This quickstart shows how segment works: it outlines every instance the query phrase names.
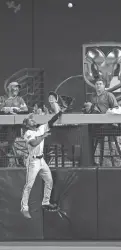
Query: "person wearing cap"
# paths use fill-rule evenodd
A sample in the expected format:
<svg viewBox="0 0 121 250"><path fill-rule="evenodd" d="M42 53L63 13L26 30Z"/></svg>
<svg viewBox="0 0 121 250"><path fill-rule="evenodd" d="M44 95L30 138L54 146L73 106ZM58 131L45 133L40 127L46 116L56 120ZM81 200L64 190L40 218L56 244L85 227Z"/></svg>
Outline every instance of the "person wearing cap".
<svg viewBox="0 0 121 250"><path fill-rule="evenodd" d="M22 97L18 96L19 92L20 84L19 86L18 82L13 82L9 83L9 84L7 88L7 94L3 96L0 97L0 111L2 111L6 113L18 113L22 111L28 111L28 110L27 106Z"/></svg>
<svg viewBox="0 0 121 250"><path fill-rule="evenodd" d="M51 108L51 112L55 113L55 114L59 112L60 111L60 107L58 103L58 96L55 92L51 91L52 92L49 92L48 100L50 104Z"/></svg>
<svg viewBox="0 0 121 250"><path fill-rule="evenodd" d="M106 91L105 87L105 83L102 79L98 79L95 84L95 93L92 94L90 102L85 103L85 107L86 113L91 114L91 113L96 114L102 113L103 114L107 113L107 112L109 109L118 108L119 106L115 97L111 92ZM103 125L99 124L93 124L92 129L92 134L95 133L96 128L101 128L102 126ZM106 124L102 127L107 129L111 126L108 124ZM110 137L112 143L114 141L112 137ZM99 141L99 145L101 146L101 141ZM115 124L113 124L113 126L118 126ZM95 164L96 164L95 160L94 163ZM95 142L95 139L94 140Z"/></svg>
<svg viewBox="0 0 121 250"><path fill-rule="evenodd" d="M107 112L108 109L118 108L119 106L115 97L111 92L106 91L105 87L105 83L104 81L99 79L99 80L96 81L95 86L95 91L96 89L95 93L92 94L90 102L86 102L84 105L87 113L91 113L90 112L92 108L93 105L93 107L95 106L96 110L97 108L99 112L97 113L103 113L103 114Z"/></svg>
<svg viewBox="0 0 121 250"><path fill-rule="evenodd" d="M28 157L26 161L27 174L26 179L26 183L23 191L21 203L21 213L27 218L31 218L31 216L29 212L29 208L28 203L31 190L35 181L36 177L39 173L45 183L44 188L44 195L42 203L42 207L47 210L50 211L57 209L57 204L51 204L50 202L50 198L53 185L53 181L51 172L49 167L45 161L43 155L44 139L50 135L50 130L53 126L54 122L61 116L62 112L63 111L60 111L52 117L48 122L49 123L41 125L37 128L37 124L31 115L29 118L24 119L23 124L23 128L24 140L26 141L28 148L28 153L29 153Z"/></svg>

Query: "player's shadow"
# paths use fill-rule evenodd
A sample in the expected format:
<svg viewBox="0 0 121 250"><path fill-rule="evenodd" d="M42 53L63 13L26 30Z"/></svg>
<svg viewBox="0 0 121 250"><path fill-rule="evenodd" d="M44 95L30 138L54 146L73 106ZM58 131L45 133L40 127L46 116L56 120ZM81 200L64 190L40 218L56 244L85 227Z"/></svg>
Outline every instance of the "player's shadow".
<svg viewBox="0 0 121 250"><path fill-rule="evenodd" d="M51 203L55 203L59 206L58 207L57 211L51 212L45 212L44 220L46 225L48 224L49 226L51 218L53 218L54 222L55 228L53 228L52 238L50 239L54 239L54 236L61 239L70 239L68 240L74 239L72 240L77 239L78 235L78 231L77 233L75 226L74 228L71 219L71 204L72 200L71 193L73 189L73 185L77 182L77 177L76 172L70 171L53 170L52 172L53 180L53 187L51 195L51 200L50 198ZM49 234L48 235L49 239L50 238L48 226L47 225L45 235Z"/></svg>

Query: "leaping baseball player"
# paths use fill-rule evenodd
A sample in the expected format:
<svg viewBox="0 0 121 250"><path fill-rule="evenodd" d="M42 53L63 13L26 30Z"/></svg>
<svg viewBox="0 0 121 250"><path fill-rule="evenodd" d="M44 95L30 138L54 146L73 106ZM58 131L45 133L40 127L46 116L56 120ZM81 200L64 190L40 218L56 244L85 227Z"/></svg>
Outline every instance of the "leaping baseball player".
<svg viewBox="0 0 121 250"><path fill-rule="evenodd" d="M55 121L60 117L63 112L60 108L59 106L57 110L57 103L54 99L53 101L50 97L50 106L51 104L54 108L54 101L55 103L55 113L53 117L49 120L47 124L40 125L37 129L37 124L33 118L31 117L24 119L23 124L25 132L24 133L24 140L26 141L28 148L29 155L28 156L26 163L27 172L26 177L26 183L23 191L21 203L21 213L27 218L31 218L31 216L29 212L29 208L28 204L30 193L36 178L38 174L39 173L45 183L44 188L44 196L42 202L42 207L50 211L58 209L57 208L57 204L51 204L50 201L51 193L53 185L53 181L51 172L49 167L45 161L44 158L43 153L44 143L44 139L50 135L50 130L52 127Z"/></svg>

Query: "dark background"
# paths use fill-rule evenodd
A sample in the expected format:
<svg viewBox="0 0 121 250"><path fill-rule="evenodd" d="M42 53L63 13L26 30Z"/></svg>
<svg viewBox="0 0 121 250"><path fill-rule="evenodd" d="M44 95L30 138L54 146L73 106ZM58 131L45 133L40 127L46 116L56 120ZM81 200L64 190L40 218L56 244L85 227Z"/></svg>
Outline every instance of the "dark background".
<svg viewBox="0 0 121 250"><path fill-rule="evenodd" d="M67 0L14 0L15 4L21 3L21 10L15 14L13 8L9 9L6 4L7 0L1 0L0 3L0 91L2 95L4 92L4 81L16 71L26 67L37 67L45 69L45 101L49 91L55 89L61 81L70 76L82 73L82 44L91 42L106 41L115 41L120 42L121 38L121 2L117 0L114 1L106 0L101 1L97 0L73 0L74 7L69 10ZM76 95L80 96L80 105L84 102L85 97L84 92L84 82L81 80L74 80L64 85L61 94Z"/></svg>

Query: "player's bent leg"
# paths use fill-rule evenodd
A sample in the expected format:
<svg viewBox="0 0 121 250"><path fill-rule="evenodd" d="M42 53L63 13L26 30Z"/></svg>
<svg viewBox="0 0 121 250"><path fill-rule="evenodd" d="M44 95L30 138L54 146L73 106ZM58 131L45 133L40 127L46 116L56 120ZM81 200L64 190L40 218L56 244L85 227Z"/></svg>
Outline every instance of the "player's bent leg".
<svg viewBox="0 0 121 250"><path fill-rule="evenodd" d="M29 213L29 208L28 203L31 190L35 181L37 175L40 169L40 162L37 160L33 160L30 164L27 170L26 179L26 184L25 184L22 196L21 205L21 213L27 218L31 218L30 214Z"/></svg>
<svg viewBox="0 0 121 250"><path fill-rule="evenodd" d="M44 159L42 159L41 164L42 162L42 167L40 171L40 175L44 181L44 195L42 203L42 207L48 210L52 210L57 209L57 204L51 204L50 201L51 194L53 186L53 181L51 172L48 165L46 163Z"/></svg>

